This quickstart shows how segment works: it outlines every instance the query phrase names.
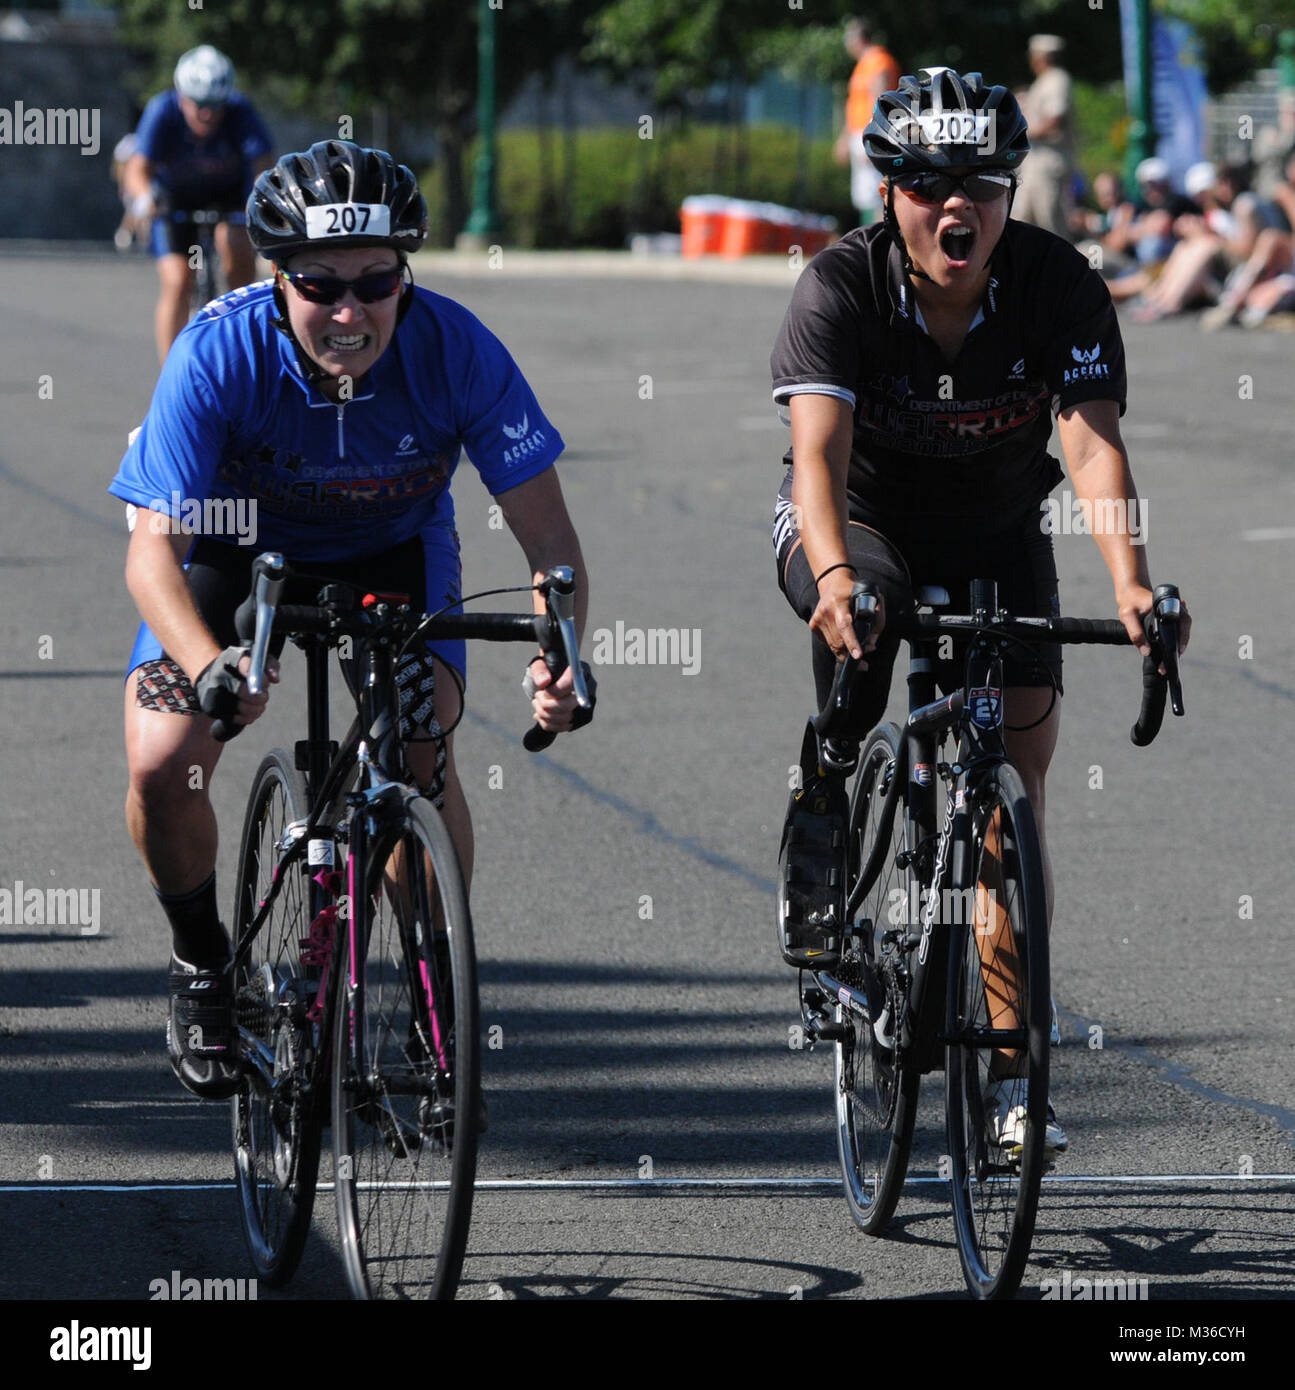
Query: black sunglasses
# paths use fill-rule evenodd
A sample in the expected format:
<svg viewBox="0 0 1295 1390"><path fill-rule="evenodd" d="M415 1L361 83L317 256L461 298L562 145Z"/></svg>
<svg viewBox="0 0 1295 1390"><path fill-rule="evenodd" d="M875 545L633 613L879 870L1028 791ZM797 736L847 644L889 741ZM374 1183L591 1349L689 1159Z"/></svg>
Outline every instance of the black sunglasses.
<svg viewBox="0 0 1295 1390"><path fill-rule="evenodd" d="M894 186L912 200L927 204L942 203L956 190L960 190L974 203L992 202L1005 195L1013 186L1011 175L974 172L962 175L932 171L903 176L893 180Z"/></svg>
<svg viewBox="0 0 1295 1390"><path fill-rule="evenodd" d="M282 271L284 277L302 297L312 303L330 305L338 303L349 289L361 303L370 304L390 297L402 289L405 267L399 265L390 269L368 274L351 281L329 276L316 276Z"/></svg>

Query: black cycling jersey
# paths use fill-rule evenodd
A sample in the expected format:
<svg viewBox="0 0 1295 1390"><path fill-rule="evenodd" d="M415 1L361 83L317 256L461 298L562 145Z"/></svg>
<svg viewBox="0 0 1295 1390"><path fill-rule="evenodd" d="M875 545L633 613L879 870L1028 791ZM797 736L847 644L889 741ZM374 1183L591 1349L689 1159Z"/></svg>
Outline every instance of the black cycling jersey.
<svg viewBox="0 0 1295 1390"><path fill-rule="evenodd" d="M882 223L851 232L811 260L798 282L771 357L774 399L782 406L799 391L833 395L849 402L854 409L854 438L847 486L851 516L885 531L890 526L937 535L970 526L992 532L1004 530L1038 507L1063 474L1047 449L1054 413L1089 399L1114 399L1124 412L1126 389L1124 349L1106 283L1070 244L1034 226L1009 220L993 254L984 302L956 358L950 363L924 328L899 252Z"/></svg>

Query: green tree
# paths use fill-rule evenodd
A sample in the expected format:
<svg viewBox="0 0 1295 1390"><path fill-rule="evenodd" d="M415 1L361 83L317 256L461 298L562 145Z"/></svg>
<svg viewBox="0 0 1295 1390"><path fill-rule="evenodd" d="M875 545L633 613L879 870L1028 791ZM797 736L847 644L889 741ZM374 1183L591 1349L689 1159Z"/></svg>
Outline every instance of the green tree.
<svg viewBox="0 0 1295 1390"><path fill-rule="evenodd" d="M466 220L464 152L474 124L477 93L477 5L474 0L233 0L191 11L175 0L119 0L126 39L156 56L149 91L169 84L175 60L181 52L204 41L218 46L236 63L242 82L293 109L311 112L321 120L321 135L338 132L341 119L380 103L390 112L390 144L399 153L401 130L409 124L429 124L434 131L440 154L441 195L428 200L440 208L434 239L448 245ZM583 26L594 0L509 0L497 13L497 93L502 107L531 73L547 71L558 57L583 43Z"/></svg>

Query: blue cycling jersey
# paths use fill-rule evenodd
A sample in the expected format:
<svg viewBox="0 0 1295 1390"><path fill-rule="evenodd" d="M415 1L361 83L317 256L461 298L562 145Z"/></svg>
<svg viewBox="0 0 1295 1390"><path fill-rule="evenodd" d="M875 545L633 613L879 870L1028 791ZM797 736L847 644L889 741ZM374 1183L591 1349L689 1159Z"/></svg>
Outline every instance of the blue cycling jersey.
<svg viewBox="0 0 1295 1390"><path fill-rule="evenodd" d="M509 490L550 468L565 446L506 348L468 309L445 297L415 286L411 305L388 347L346 403L334 403L304 379L292 343L272 325L277 313L269 281L229 293L208 305L178 336L167 357L147 416L108 489L114 497L172 518L172 528L217 535L229 543L282 552L290 563L342 561L380 554L419 535L430 551L443 551L455 518L449 485L463 446L492 496ZM161 651L145 628L132 664Z"/></svg>
<svg viewBox="0 0 1295 1390"><path fill-rule="evenodd" d="M248 196L252 184L251 163L274 148L270 132L250 102L239 93L233 93L225 105L223 118L215 131L204 140L196 137L186 122L174 89L154 96L145 107L136 132L138 152L151 162L155 179L175 209L191 209Z"/></svg>

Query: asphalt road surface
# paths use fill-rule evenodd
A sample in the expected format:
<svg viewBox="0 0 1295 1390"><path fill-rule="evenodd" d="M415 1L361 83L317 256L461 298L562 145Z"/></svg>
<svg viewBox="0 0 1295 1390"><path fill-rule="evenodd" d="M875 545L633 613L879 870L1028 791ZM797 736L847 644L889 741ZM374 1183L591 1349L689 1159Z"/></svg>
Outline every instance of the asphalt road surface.
<svg viewBox="0 0 1295 1390"><path fill-rule="evenodd" d="M673 629L682 643L675 664L601 664L597 722L536 758L519 746L528 715L516 650L474 650L458 757L478 833L474 895L485 1025L502 1030L483 1063L492 1116L481 1159L478 1193L461 1298L962 1298L946 1190L934 1178L943 1143L940 1077L928 1080L910 1182L888 1241L856 1232L836 1184L830 1056L789 1047L797 994L773 943L774 875L788 777L812 700L807 637L777 591L768 534L786 435L769 404L767 358L791 286L515 275L505 269L455 277L421 276L474 309L510 346L569 445L559 469L593 578L590 630ZM1127 740L1140 689L1133 655L1094 647L1068 654L1062 738L1049 781L1048 824L1058 883L1053 975L1066 1041L1054 1055L1053 1096L1072 1143L1045 1186L1024 1299L1064 1273L1146 1280L1150 1299L1276 1299L1291 1295L1295 1218L1291 914L1295 652L1289 600L1295 575L1294 338L1278 333L1202 335L1190 323L1126 328L1131 392L1123 429L1148 513L1153 577L1179 582L1197 620L1185 673L1188 712L1145 751ZM154 383L152 267L142 258L0 256L4 426L0 442L0 677L5 693L0 886L76 888L98 912L95 935L72 925L0 925L0 1228L11 1247L0 1268L3 1297L145 1299L157 1277L250 1275L235 1215L226 1107L195 1102L174 1083L163 1055L167 930L124 829L120 678L137 619L123 583L123 509L104 491ZM230 747L214 781L226 895L247 783L264 750L299 734L300 666L291 664L264 720ZM488 496L466 462L455 485L468 592L526 578L519 549L490 523ZM1091 538L1063 533L1056 540L1065 613L1112 617L1111 585ZM280 1298L345 1297L332 1204L322 1197L300 1275ZM669 1187L677 1179L744 1180L733 1187Z"/></svg>

